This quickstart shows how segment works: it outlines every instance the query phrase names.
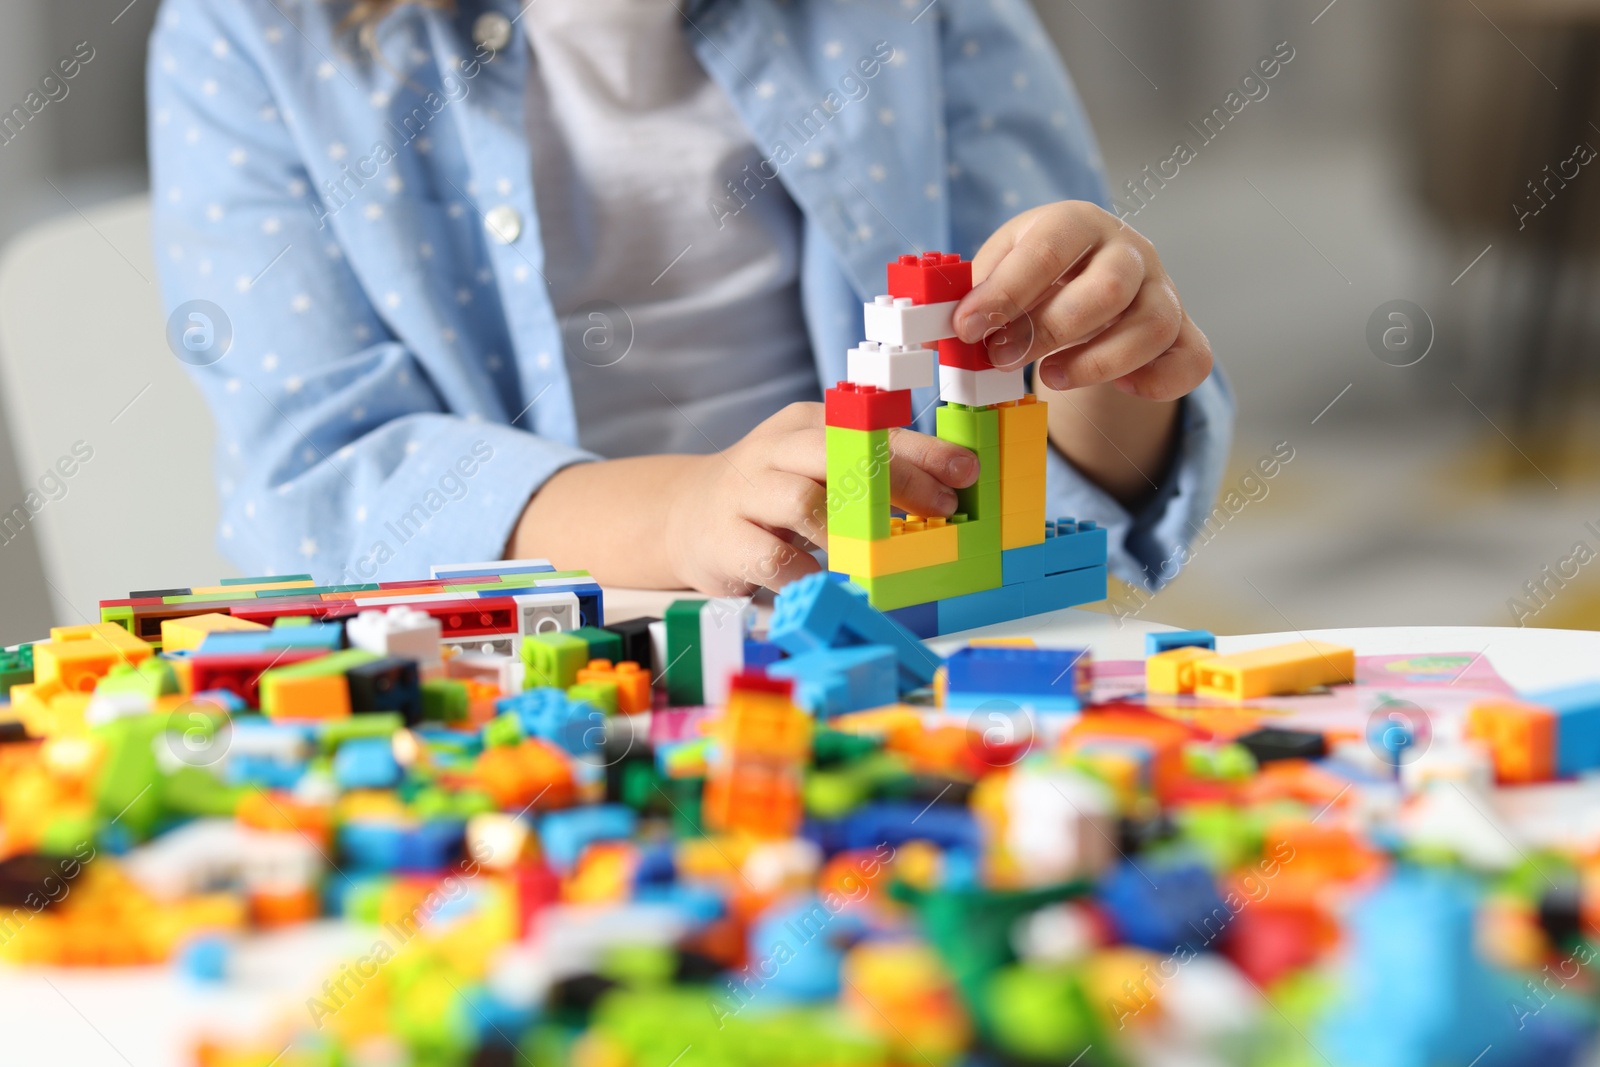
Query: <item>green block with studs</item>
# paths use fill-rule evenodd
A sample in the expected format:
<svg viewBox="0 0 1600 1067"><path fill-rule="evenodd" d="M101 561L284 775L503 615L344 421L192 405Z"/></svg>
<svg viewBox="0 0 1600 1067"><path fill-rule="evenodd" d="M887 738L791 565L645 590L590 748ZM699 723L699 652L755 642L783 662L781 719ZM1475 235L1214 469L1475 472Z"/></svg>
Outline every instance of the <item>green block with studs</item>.
<svg viewBox="0 0 1600 1067"><path fill-rule="evenodd" d="M888 430L860 430L831 426L826 428L827 496L827 530L834 535L865 540L882 540L889 538L890 490Z"/></svg>

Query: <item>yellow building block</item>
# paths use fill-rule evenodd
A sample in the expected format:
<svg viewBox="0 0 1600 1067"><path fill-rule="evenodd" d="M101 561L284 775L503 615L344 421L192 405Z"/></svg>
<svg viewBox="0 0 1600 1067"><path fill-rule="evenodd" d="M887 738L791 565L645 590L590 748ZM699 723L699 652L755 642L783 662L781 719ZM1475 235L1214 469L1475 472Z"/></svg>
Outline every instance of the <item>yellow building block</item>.
<svg viewBox="0 0 1600 1067"><path fill-rule="evenodd" d="M1352 649L1324 642L1306 640L1285 645L1211 658L1196 663L1196 696L1233 701L1301 693L1319 686L1354 683L1355 677L1355 657Z"/></svg>
<svg viewBox="0 0 1600 1067"><path fill-rule="evenodd" d="M1001 550L1013 549L1043 542L1046 517L1045 497L1048 441L1048 409L1031 395L1018 402L1000 407L1000 446Z"/></svg>
<svg viewBox="0 0 1600 1067"><path fill-rule="evenodd" d="M1180 647L1149 656L1146 660L1146 691L1153 694L1191 694L1195 692L1197 662L1217 657L1216 650L1198 647Z"/></svg>
<svg viewBox="0 0 1600 1067"><path fill-rule="evenodd" d="M1045 440L1048 436L1048 406L1039 402L1034 394L1028 394L1019 400L998 405L1000 441L1003 449L1006 444L1015 441Z"/></svg>
<svg viewBox="0 0 1600 1067"><path fill-rule="evenodd" d="M221 594L229 594L242 599L247 598L259 591L272 591L314 587L318 584L313 580L299 580L290 582L226 585L190 588L189 593L195 596Z"/></svg>
<svg viewBox="0 0 1600 1067"><path fill-rule="evenodd" d="M1035 638L1025 637L983 637L970 639L967 643L969 648L1038 648Z"/></svg>
<svg viewBox="0 0 1600 1067"><path fill-rule="evenodd" d="M220 613L209 613L200 615L171 618L162 620L160 630L164 652L197 649L210 632L259 631L270 628L263 624Z"/></svg>
<svg viewBox="0 0 1600 1067"><path fill-rule="evenodd" d="M828 539L829 569L856 576L875 576L899 573L955 561L958 557L958 528L939 518L922 519L890 519L890 538L870 540L830 535Z"/></svg>
<svg viewBox="0 0 1600 1067"><path fill-rule="evenodd" d="M51 628L51 640L33 644L35 682L59 681L68 689L83 692L92 691L99 679L118 663L136 665L153 654L153 647L115 623L96 623L86 625Z"/></svg>
<svg viewBox="0 0 1600 1067"><path fill-rule="evenodd" d="M68 689L58 680L12 686L10 697L13 713L33 738L52 738L82 736L87 733L85 715L91 694Z"/></svg>

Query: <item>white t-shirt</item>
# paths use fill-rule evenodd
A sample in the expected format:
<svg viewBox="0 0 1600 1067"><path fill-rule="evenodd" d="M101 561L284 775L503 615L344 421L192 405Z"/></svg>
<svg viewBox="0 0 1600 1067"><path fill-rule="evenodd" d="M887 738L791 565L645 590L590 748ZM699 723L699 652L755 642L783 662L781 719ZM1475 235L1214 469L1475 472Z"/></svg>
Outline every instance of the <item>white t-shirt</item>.
<svg viewBox="0 0 1600 1067"><path fill-rule="evenodd" d="M532 0L521 18L534 55L525 104L547 278L562 330L582 446L606 457L725 448L789 401L821 399L821 391L798 296L801 214L778 182L770 181L732 218L710 205L731 203L727 182L761 157L728 100L702 69L684 38L679 11L666 0Z"/></svg>

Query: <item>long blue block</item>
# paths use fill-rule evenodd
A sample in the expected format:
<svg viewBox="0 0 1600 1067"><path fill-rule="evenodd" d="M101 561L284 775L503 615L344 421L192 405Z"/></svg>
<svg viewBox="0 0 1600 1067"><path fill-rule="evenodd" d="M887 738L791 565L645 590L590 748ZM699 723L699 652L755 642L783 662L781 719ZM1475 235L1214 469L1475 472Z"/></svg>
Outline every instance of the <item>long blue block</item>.
<svg viewBox="0 0 1600 1067"><path fill-rule="evenodd" d="M1559 776L1576 775L1600 766L1600 683L1584 683L1576 685L1525 696L1530 703L1549 708L1556 715L1555 728L1556 771Z"/></svg>
<svg viewBox="0 0 1600 1067"><path fill-rule="evenodd" d="M1020 587L1000 587L937 601L938 622L940 634L947 634L1017 619L1028 615L1024 596Z"/></svg>
<svg viewBox="0 0 1600 1067"><path fill-rule="evenodd" d="M770 664L766 671L772 677L792 679L795 683L794 699L797 704L820 718L892 704L899 699L897 658L894 649L885 645L861 645L838 649L818 649Z"/></svg>
<svg viewBox="0 0 1600 1067"><path fill-rule="evenodd" d="M944 709L963 711L985 709L997 710L1007 708L1017 710L1025 709L1039 712L1056 711L1071 712L1082 711L1083 702L1071 695L1052 695L964 691L956 693L947 693L944 700Z"/></svg>
<svg viewBox="0 0 1600 1067"><path fill-rule="evenodd" d="M994 695L1025 695L1071 699L1075 704L1089 697L1091 657L1087 649L1006 648L969 647L953 653L947 660L947 693L978 693Z"/></svg>
<svg viewBox="0 0 1600 1067"><path fill-rule="evenodd" d="M884 644L894 650L900 672L900 687L904 691L930 684L941 659L910 632L870 604L863 589L821 571L789 583L776 598L767 637L792 655L825 648L838 648L864 644Z"/></svg>
<svg viewBox="0 0 1600 1067"><path fill-rule="evenodd" d="M1151 656L1180 647L1196 647L1215 650L1216 642L1214 634L1205 630L1186 630L1182 631L1147 633L1145 641L1146 656Z"/></svg>
<svg viewBox="0 0 1600 1067"><path fill-rule="evenodd" d="M199 649L200 654L223 653L252 653L288 649L321 648L335 651L344 645L343 625L337 621L295 626L277 626L262 631L223 631L206 634Z"/></svg>
<svg viewBox="0 0 1600 1067"><path fill-rule="evenodd" d="M1025 591L1028 615L1040 614L1104 600L1107 595L1108 570L1103 564L1057 575L1019 586Z"/></svg>
<svg viewBox="0 0 1600 1067"><path fill-rule="evenodd" d="M1107 563L1107 531L1088 521L1077 523L1070 519L1057 519L1046 523L1045 540L1037 544L1002 551L1002 585L1014 585L1070 571Z"/></svg>

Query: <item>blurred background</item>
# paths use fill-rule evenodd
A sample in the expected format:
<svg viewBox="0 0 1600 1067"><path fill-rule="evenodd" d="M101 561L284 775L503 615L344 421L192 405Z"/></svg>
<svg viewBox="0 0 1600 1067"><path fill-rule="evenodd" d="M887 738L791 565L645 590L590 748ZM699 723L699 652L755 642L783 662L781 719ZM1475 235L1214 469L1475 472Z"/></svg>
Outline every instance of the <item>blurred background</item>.
<svg viewBox="0 0 1600 1067"><path fill-rule="evenodd" d="M1197 539L1190 568L1155 597L1119 591L1111 610L1225 633L1407 623L1600 628L1600 421L1594 418L1598 317L1592 252L1600 190L1600 1L1557 0L1036 0L1099 129L1113 189L1166 259L1193 316L1208 333L1239 397L1239 428L1223 503ZM96 207L144 190L143 50L158 0L8 0L0 48L0 112L22 99L56 60L87 38L96 52L69 89L0 146L0 246L48 220L90 250L69 269L149 272L141 234L97 219ZM114 470L149 419L174 434L158 398L140 399L137 376L100 398L92 381L74 382L97 413L96 456L50 517L0 537L0 642L18 642L93 609L92 596L40 576L61 529L103 540L105 572L120 578L93 595L213 578L214 558L177 570L158 551L165 526L215 524L209 484L192 493L162 477L165 461L203 462L211 438L203 419L185 420L175 444L133 456L148 473L142 514L124 509L127 487L87 473ZM22 448L39 395L21 395L15 353L0 352L12 364L0 425L0 511L24 500L52 458L83 435L61 428L59 445ZM161 331L154 305L120 322L88 286L61 330L101 330L112 347L133 328ZM28 300L30 246L13 244L0 309ZM1263 58L1292 56L1270 82L1240 88ZM1174 178L1159 178L1179 141L1196 150ZM1293 457L1269 480L1251 472L1273 454Z"/></svg>

